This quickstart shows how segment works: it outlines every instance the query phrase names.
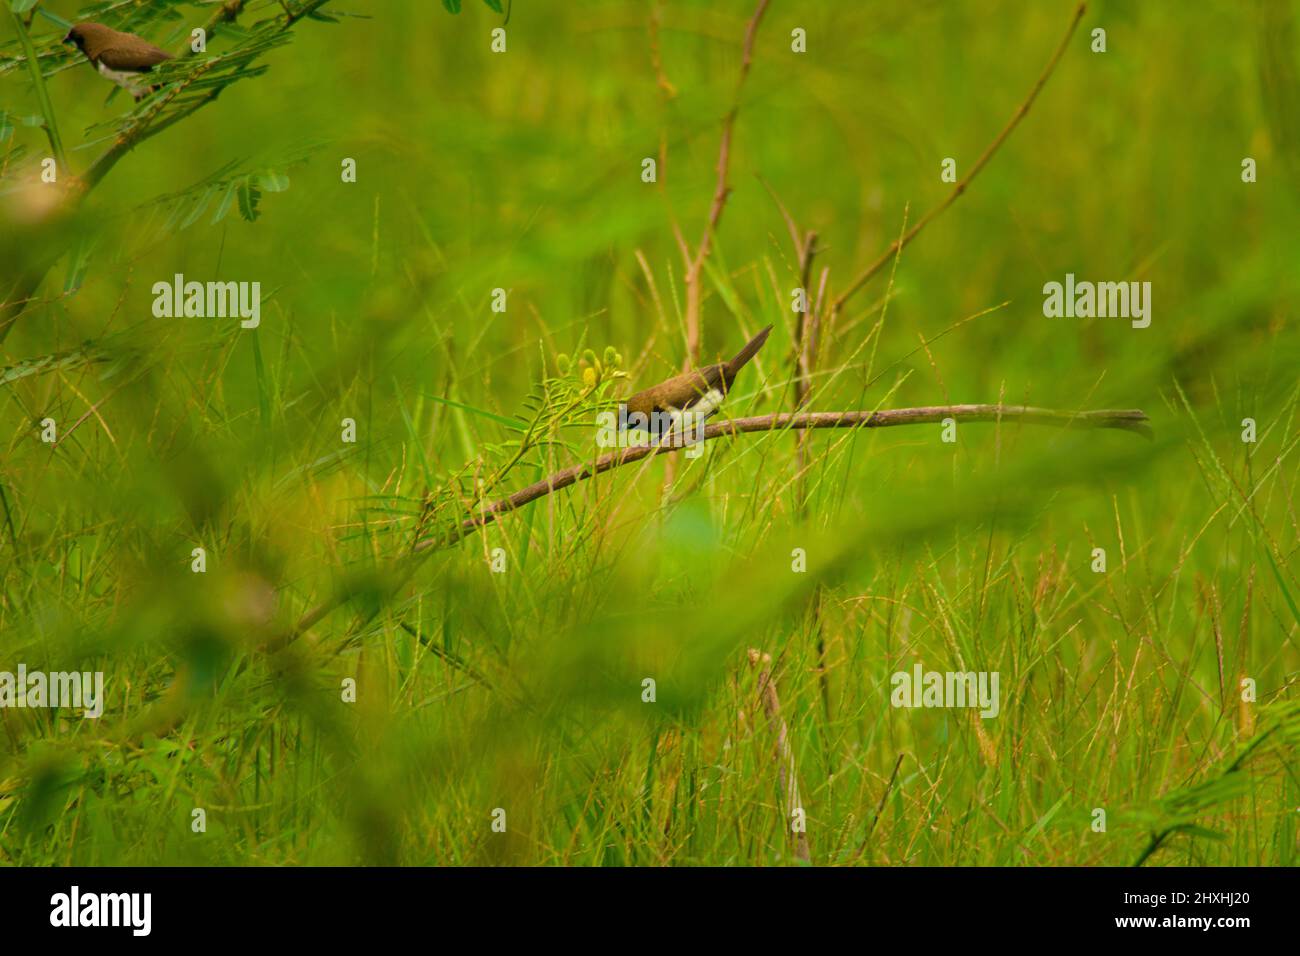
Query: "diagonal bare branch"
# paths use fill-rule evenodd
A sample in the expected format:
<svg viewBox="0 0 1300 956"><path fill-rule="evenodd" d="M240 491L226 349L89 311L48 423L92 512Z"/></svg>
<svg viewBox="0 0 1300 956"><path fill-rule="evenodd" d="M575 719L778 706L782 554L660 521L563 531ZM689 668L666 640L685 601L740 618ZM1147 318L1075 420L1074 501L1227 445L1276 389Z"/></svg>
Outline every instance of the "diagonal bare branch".
<svg viewBox="0 0 1300 956"><path fill-rule="evenodd" d="M926 213L901 239L894 240L887 249L852 281L847 289L834 300L831 311L836 312L890 261L897 251L909 244L927 225L945 211L964 193L971 183L1028 113L1035 100L1055 70L1086 10L1086 0L1078 5L1063 38L1027 96L1007 124L983 152L964 178L956 184L946 199Z"/></svg>

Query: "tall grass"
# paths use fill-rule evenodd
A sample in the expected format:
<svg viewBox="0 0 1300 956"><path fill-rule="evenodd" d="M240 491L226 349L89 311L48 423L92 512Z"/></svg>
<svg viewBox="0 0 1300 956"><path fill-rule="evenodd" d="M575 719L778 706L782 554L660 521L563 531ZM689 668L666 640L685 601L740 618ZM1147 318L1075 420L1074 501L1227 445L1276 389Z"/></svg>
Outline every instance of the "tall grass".
<svg viewBox="0 0 1300 956"><path fill-rule="evenodd" d="M86 252L61 258L3 344L0 405L0 669L103 670L109 705L99 721L66 710L0 709L0 860L6 863L766 865L809 859L816 865L1295 865L1300 602L1296 358L1296 142L1286 128L1296 50L1279 41L1296 4L1093 5L1031 112L963 197L824 326L807 408L841 410L974 402L1146 410L1157 436L969 422L946 444L937 424L808 434L777 432L711 440L700 458L646 459L546 496L447 546L399 560L434 525L596 454L592 416L624 380L585 392L594 359L640 388L675 372L687 354L688 306L674 220L693 243L708 218L723 118L731 106L751 4L664 3L658 17L663 91L650 52L646 8L615 3L514 5L505 55L487 46L502 18L484 5L376 4L369 19L298 22L255 76L123 157L66 231ZM700 276L702 361L730 354L761 324L777 328L727 400L726 416L790 411L795 394L793 289L803 266L774 195L817 245L833 294L952 189L938 175L948 155L964 174L1023 99L1074 10L1071 4L788 5L775 0L762 23L734 125L728 202ZM1153 325L1043 318L1041 286L1066 274L1153 282ZM152 318L150 285L174 275L262 282L263 324ZM84 63L47 59L43 82L75 171L97 154L78 132L128 109ZM891 675L924 668L1000 673L1000 716L890 707ZM45 142L25 61L0 70L5 201L25 197ZM178 3L134 25L160 41L208 12ZM223 194L259 188L257 216L218 215ZM791 780L808 819L804 837L790 832ZM302 615L342 596L343 602L286 642ZM640 182L641 160L663 150L659 184ZM809 54L789 52L794 27L808 31ZM1258 159L1259 182L1240 181L1242 157ZM1108 53L1089 51L1093 28L1108 29ZM44 418L58 422L57 445L39 440ZM358 182L340 181L343 158L357 159ZM16 230L0 246L25 267ZM194 547L207 550L207 572L190 572ZM37 50L58 46L35 20Z"/></svg>

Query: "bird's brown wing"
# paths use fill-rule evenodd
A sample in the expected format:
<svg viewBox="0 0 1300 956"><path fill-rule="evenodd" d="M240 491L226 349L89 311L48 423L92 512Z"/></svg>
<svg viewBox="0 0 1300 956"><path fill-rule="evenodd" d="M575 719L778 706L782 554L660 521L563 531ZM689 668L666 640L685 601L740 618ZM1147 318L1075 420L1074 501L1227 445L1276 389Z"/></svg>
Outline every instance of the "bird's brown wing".
<svg viewBox="0 0 1300 956"><path fill-rule="evenodd" d="M113 70L133 72L146 72L156 65L172 58L170 54L142 40L135 39L134 42L116 41L98 52L98 62Z"/></svg>
<svg viewBox="0 0 1300 956"><path fill-rule="evenodd" d="M700 370L703 381L697 383L697 394L692 400L692 404L703 398L706 392L713 389L719 389L725 393L729 387L727 379L727 367L725 363L715 364Z"/></svg>
<svg viewBox="0 0 1300 956"><path fill-rule="evenodd" d="M635 394L626 400L625 405L628 414L640 413L649 416L656 412L667 412L692 408L711 388L726 391L725 365L718 364L682 374Z"/></svg>

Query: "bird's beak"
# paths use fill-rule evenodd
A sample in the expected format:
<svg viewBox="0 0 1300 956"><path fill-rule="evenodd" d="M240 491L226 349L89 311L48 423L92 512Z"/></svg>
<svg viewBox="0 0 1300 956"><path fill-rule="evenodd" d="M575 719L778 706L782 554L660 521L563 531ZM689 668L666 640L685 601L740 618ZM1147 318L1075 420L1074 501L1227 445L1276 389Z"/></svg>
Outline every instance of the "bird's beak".
<svg viewBox="0 0 1300 956"><path fill-rule="evenodd" d="M62 40L61 42L66 44L67 43L74 42L73 35L71 31L69 31Z"/></svg>

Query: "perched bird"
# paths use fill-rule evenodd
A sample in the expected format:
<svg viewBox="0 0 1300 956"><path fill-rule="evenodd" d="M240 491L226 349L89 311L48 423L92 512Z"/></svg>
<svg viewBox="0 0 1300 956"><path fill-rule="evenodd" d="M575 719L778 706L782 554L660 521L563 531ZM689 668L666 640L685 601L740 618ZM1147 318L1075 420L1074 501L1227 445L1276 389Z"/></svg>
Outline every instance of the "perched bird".
<svg viewBox="0 0 1300 956"><path fill-rule="evenodd" d="M765 342L772 328L769 324L757 334L730 361L683 373L633 395L626 401L620 414L620 428L643 428L655 435L668 423L679 419L680 413L689 409L704 417L713 414L731 387L739 371L750 361Z"/></svg>
<svg viewBox="0 0 1300 956"><path fill-rule="evenodd" d="M62 42L73 42L100 74L127 90L138 101L149 92L156 91L158 87L140 83L139 78L160 63L173 58L168 53L133 34L118 31L98 23L79 23L72 27Z"/></svg>

